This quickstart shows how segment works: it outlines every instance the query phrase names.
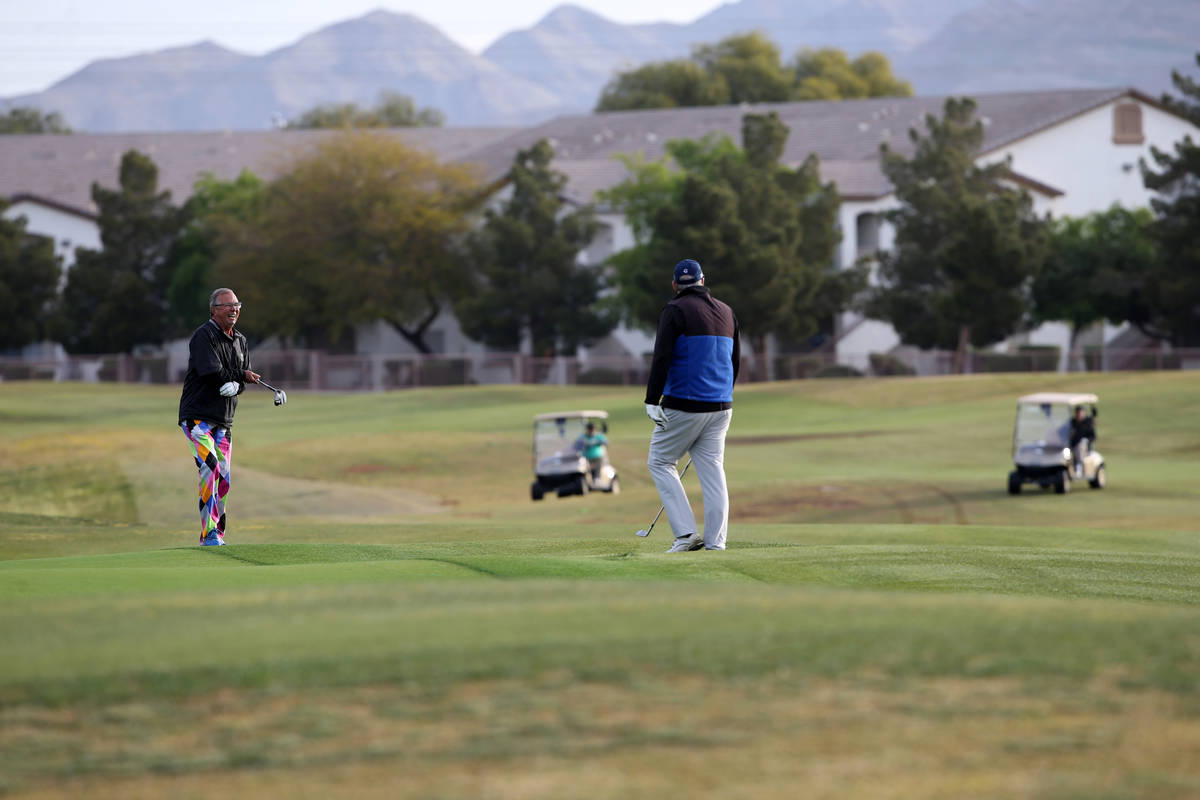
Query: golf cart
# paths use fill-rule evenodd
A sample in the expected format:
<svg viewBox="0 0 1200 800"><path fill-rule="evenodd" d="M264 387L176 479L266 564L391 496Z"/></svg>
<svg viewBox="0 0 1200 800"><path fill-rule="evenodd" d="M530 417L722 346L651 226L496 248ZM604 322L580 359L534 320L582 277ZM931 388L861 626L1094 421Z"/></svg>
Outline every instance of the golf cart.
<svg viewBox="0 0 1200 800"><path fill-rule="evenodd" d="M592 491L600 491L616 494L620 490L617 471L609 462L606 444L587 446L583 439L590 423L599 433L607 433L608 412L600 410L585 410L547 413L534 416L533 458L535 479L531 486L531 496L534 501L541 500L545 494L554 493L561 497L577 494L584 495ZM593 458L587 458L589 449Z"/></svg>
<svg viewBox="0 0 1200 800"><path fill-rule="evenodd" d="M1072 481L1086 479L1092 489L1102 489L1106 484L1106 472L1103 456L1090 447L1091 443L1086 439L1079 441L1073 453L1070 445L1072 416L1076 408L1089 409L1093 418L1098 415L1097 405L1098 399L1095 394L1042 392L1018 398L1013 441L1014 470L1008 476L1008 493L1018 495L1024 483L1035 483L1044 489L1052 487L1057 494L1068 493Z"/></svg>

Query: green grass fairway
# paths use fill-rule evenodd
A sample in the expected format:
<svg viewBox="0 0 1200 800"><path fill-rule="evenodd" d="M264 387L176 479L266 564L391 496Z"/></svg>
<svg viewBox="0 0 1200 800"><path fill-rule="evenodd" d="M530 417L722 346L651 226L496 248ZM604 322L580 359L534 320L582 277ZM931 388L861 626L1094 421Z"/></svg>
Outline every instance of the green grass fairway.
<svg viewBox="0 0 1200 800"><path fill-rule="evenodd" d="M363 395L292 393L282 409L265 393L244 395L235 430L227 548L196 548L195 471L175 418L177 388L0 383L0 796L118 798L206 797L489 798L1200 798L1200 373L800 381L740 387L726 454L732 509L728 552L665 555L671 531L663 518L649 539L636 538L659 506L644 466L649 429L636 388L480 387ZM1101 395L1098 446L1109 464L1108 489L1006 494L1015 397L1034 390L1090 390ZM608 408L612 457L621 473L622 494L529 500L531 417L547 410Z"/></svg>

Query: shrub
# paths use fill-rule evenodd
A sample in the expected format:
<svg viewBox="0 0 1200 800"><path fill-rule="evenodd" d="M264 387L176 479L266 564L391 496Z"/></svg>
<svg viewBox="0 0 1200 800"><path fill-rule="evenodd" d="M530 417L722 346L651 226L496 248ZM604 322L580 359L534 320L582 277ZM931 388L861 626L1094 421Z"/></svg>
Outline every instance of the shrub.
<svg viewBox="0 0 1200 800"><path fill-rule="evenodd" d="M859 370L849 365L837 364L829 364L817 370L811 377L819 378L863 377L863 373Z"/></svg>
<svg viewBox="0 0 1200 800"><path fill-rule="evenodd" d="M916 370L900 359L892 355L881 353L869 353L869 359L871 371L875 376L916 375Z"/></svg>
<svg viewBox="0 0 1200 800"><path fill-rule="evenodd" d="M621 385L625 383L623 371L612 367L595 367L581 371L576 377L576 383L584 385Z"/></svg>
<svg viewBox="0 0 1200 800"><path fill-rule="evenodd" d="M790 356L782 355L775 358L775 375L777 380L798 379L813 377L815 373L821 369L825 362L822 358L815 356Z"/></svg>
<svg viewBox="0 0 1200 800"><path fill-rule="evenodd" d="M1057 346L1024 346L1016 353L979 352L975 354L975 371L982 373L1019 372L1049 372L1057 370L1060 350Z"/></svg>

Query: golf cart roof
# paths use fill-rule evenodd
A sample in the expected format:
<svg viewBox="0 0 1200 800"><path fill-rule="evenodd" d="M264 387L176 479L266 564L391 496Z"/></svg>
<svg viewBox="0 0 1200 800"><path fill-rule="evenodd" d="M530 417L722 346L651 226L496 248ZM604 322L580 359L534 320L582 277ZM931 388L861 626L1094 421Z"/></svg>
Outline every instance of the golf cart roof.
<svg viewBox="0 0 1200 800"><path fill-rule="evenodd" d="M1018 399L1018 404L1063 404L1073 406L1095 404L1099 401L1097 395L1088 393L1041 392L1023 396Z"/></svg>
<svg viewBox="0 0 1200 800"><path fill-rule="evenodd" d="M534 421L551 421L561 419L581 419L585 418L596 419L608 419L608 412L601 410L577 410L575 411L569 411L553 412L536 415Z"/></svg>

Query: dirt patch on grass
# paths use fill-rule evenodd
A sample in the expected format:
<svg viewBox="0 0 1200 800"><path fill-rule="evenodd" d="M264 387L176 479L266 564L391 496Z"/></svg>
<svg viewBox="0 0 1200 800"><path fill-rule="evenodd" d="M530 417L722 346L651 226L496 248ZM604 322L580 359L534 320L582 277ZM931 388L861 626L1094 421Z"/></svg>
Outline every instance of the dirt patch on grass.
<svg viewBox="0 0 1200 800"><path fill-rule="evenodd" d="M854 439L865 438L883 435L885 431L861 430L863 431L789 434L749 436L727 436L727 444L746 445L754 445L837 439Z"/></svg>
<svg viewBox="0 0 1200 800"><path fill-rule="evenodd" d="M861 498L861 489L833 485L784 487L770 492L756 492L738 499L735 511L739 520L794 519L814 510L850 510L860 508L867 504Z"/></svg>
<svg viewBox="0 0 1200 800"><path fill-rule="evenodd" d="M0 712L0 788L23 797L143 798L243 796L380 798L449 796L502 798L779 797L841 798L1096 796L1155 798L1195 796L1200 785L1200 721L1193 699L1160 691L1130 691L1114 680L1028 684L1008 679L872 679L862 676L807 682L776 675L745 682L688 676L620 685L579 681L570 675L553 674L527 681L474 681L448 687L372 686L302 692L225 692L172 704L128 703L84 710L10 708Z"/></svg>
<svg viewBox="0 0 1200 800"><path fill-rule="evenodd" d="M397 473L413 473L418 471L418 467L412 465L404 466L375 463L361 463L348 466L343 471L348 474L354 475L369 474L373 474L386 472Z"/></svg>

